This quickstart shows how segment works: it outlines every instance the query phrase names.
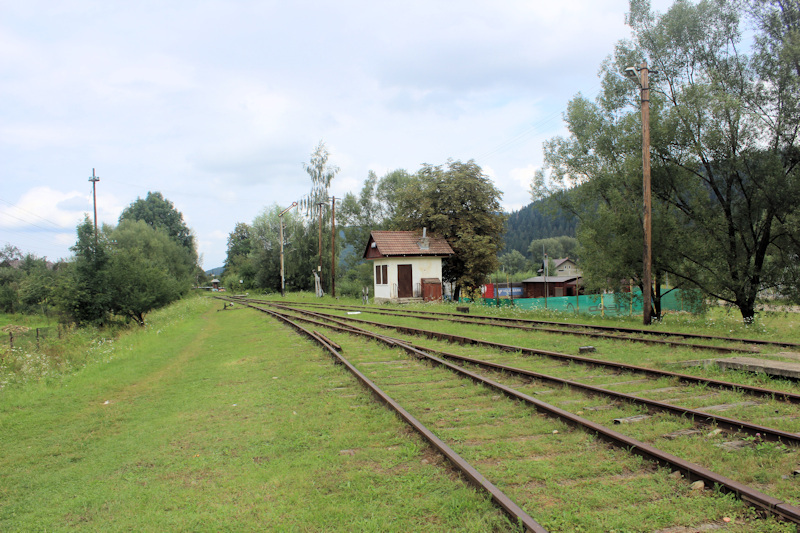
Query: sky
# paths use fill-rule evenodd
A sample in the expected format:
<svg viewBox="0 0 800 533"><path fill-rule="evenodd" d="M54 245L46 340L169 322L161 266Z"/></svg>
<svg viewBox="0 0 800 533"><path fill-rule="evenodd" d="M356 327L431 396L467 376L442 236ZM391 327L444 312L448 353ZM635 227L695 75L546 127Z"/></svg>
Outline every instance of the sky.
<svg viewBox="0 0 800 533"><path fill-rule="evenodd" d="M160 191L180 211L195 234L205 270L224 264L228 236L238 222L249 222L270 205L288 206L308 192L312 183L303 167L321 140L330 152L330 163L340 168L331 186L333 196L358 193L370 170L382 175L399 167L413 173L426 163L436 165L452 160L475 160L503 193L502 205L509 213L530 203L529 183L543 159L542 142L566 133L562 118L569 100L579 93L594 99L600 89L599 68L618 40L631 37L624 21L628 0L407 0L403 1L141 0L134 2L99 0L0 0L0 242L51 260L70 257L77 224L93 212L91 173L100 176L96 188L98 222L115 225L123 208L152 191ZM664 12L672 2L653 0L653 8Z"/></svg>

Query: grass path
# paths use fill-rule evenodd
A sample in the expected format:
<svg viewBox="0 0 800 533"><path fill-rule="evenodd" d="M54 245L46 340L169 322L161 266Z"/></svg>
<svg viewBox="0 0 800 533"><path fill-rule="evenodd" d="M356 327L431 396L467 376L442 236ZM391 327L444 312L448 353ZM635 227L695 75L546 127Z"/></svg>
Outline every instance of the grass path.
<svg viewBox="0 0 800 533"><path fill-rule="evenodd" d="M90 531L399 531L424 530L501 531L510 527L503 515L483 496L439 466L417 436L409 435L399 420L365 394L350 376L293 332L248 310L217 312L218 302L193 298L154 315L149 329L130 333L96 355L96 361L56 385L30 384L1 391L0 399L0 531L53 531L78 529Z"/></svg>

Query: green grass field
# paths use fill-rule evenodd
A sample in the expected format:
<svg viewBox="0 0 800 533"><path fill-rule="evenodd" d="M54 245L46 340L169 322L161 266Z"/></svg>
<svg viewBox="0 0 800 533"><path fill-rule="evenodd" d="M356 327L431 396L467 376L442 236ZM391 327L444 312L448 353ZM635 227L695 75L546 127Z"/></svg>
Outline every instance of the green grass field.
<svg viewBox="0 0 800 533"><path fill-rule="evenodd" d="M56 531L76 528L95 531L396 531L431 530L502 531L510 527L504 515L485 497L447 470L433 464L425 446L395 416L364 394L354 380L320 351L289 330L250 311L217 312L220 304L196 297L153 315L145 331L134 330L93 353L87 364L58 381L45 380L5 387L0 394L0 531Z"/></svg>
<svg viewBox="0 0 800 533"><path fill-rule="evenodd" d="M509 531L513 526L487 496L477 492L450 469L392 413L369 396L346 371L301 336L258 313L239 308L221 312L221 301L203 297L188 299L148 316L148 326L126 330L111 340L92 330L75 331L39 354L19 350L4 354L0 367L0 531L56 531L77 529L91 531ZM767 322L745 327L732 316L678 317L657 327L725 334L730 330L743 337L796 338L793 315L772 314Z"/></svg>

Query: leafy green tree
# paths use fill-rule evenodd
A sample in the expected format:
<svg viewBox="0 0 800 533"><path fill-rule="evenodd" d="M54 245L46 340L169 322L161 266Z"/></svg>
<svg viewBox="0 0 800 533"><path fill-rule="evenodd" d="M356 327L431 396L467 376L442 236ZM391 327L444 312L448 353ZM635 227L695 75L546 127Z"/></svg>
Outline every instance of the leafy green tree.
<svg viewBox="0 0 800 533"><path fill-rule="evenodd" d="M192 252L177 242L163 230L154 228L142 220L123 220L115 229L105 225L95 239L94 226L87 216L77 228L77 242L71 249L75 255L66 266L64 274L57 277L52 297L62 312L70 319L81 325L90 324L103 325L116 315L143 325L146 313L178 299L190 289L195 273L196 257Z"/></svg>
<svg viewBox="0 0 800 533"><path fill-rule="evenodd" d="M310 231L317 235L314 249L318 258L317 267L321 267L320 280L330 280L331 273L330 262L326 259L331 257L330 231L332 218L331 208L330 186L340 168L329 163L330 154L322 140L312 154L309 163L303 165L311 180L311 189L308 195L301 199L298 207L304 212L310 223ZM315 273L318 268L314 268Z"/></svg>
<svg viewBox="0 0 800 533"><path fill-rule="evenodd" d="M13 313L19 307L19 285L25 274L11 264L16 265L22 258L22 254L18 248L8 243L2 248L0 248L0 311L8 313Z"/></svg>
<svg viewBox="0 0 800 533"><path fill-rule="evenodd" d="M19 294L19 287L20 283L24 278L24 273L12 267L8 267L0 266L0 311L7 313L13 313L17 311L20 303Z"/></svg>
<svg viewBox="0 0 800 533"><path fill-rule="evenodd" d="M513 250L504 254L499 257L499 262L504 271L510 274L515 273L522 272L528 269L530 265L525 257L518 250Z"/></svg>
<svg viewBox="0 0 800 533"><path fill-rule="evenodd" d="M370 170L358 196L348 192L343 199L341 211L341 221L346 242L354 246L358 253L359 246L365 246L371 231L384 229L381 204L376 195L376 191L379 181L377 175ZM361 260L359 252L356 259Z"/></svg>
<svg viewBox="0 0 800 533"><path fill-rule="evenodd" d="M162 230L179 244L191 252L196 257L197 253L194 236L184 221L182 213L175 208L173 203L167 199L159 192L148 192L145 199L138 198L131 205L124 209L119 219L120 224L126 220L142 220L155 229Z"/></svg>
<svg viewBox="0 0 800 533"><path fill-rule="evenodd" d="M381 177L376 186L375 190L375 194L378 204L378 219L385 229L389 229L397 225L396 216L397 206L399 202L402 191L410 184L414 181L415 177L403 169L396 169Z"/></svg>
<svg viewBox="0 0 800 533"><path fill-rule="evenodd" d="M536 239L531 242L528 248L529 253L536 263L541 263L543 257L543 253L549 257L555 259L568 257L574 260L578 258L578 242L577 238L566 236L559 236L550 238L540 239Z"/></svg>
<svg viewBox="0 0 800 533"><path fill-rule="evenodd" d="M110 311L117 315L126 317L143 326L145 314L154 309L162 307L178 299L190 289L194 272L194 259L190 251L173 240L166 232L155 229L142 220L125 220L111 232L108 271L111 296Z"/></svg>
<svg viewBox="0 0 800 533"><path fill-rule="evenodd" d="M257 264L253 252L253 228L247 223L237 223L233 231L229 234L227 252L225 263L225 271L222 278L223 286L236 290L250 290L257 287L256 277L257 273Z"/></svg>
<svg viewBox="0 0 800 533"><path fill-rule="evenodd" d="M317 261L317 230L309 231L310 225L304 224L303 216L294 210L290 210L283 215L284 229L285 281L287 290L308 290L314 287L312 271L316 271ZM256 217L251 226L251 256L255 269L256 286L271 291L280 291L280 220L279 213L285 208L273 204Z"/></svg>
<svg viewBox="0 0 800 533"><path fill-rule="evenodd" d="M238 222L234 229L229 235L227 243L227 251L225 265L226 270L234 262L236 257L247 257L250 253L252 248L251 237L252 229L249 224Z"/></svg>
<svg viewBox="0 0 800 533"><path fill-rule="evenodd" d="M450 160L443 166L424 165L414 180L399 192L397 211L398 222L402 229L418 230L424 227L444 237L456 253L443 263L443 276L445 281L456 283L456 298L462 289L472 292L479 288L499 265L497 256L502 244L505 217L500 206L501 193L472 159L466 163Z"/></svg>
<svg viewBox="0 0 800 533"><path fill-rule="evenodd" d="M108 270L109 257L107 251L107 227L102 228L95 239L94 225L86 215L83 222L77 226L77 242L71 249L74 255L63 276L59 278L54 293L54 297L60 310L68 317L80 325L91 324L101 325L109 319L112 299L111 286Z"/></svg>
<svg viewBox="0 0 800 533"><path fill-rule="evenodd" d="M396 223L394 219L399 191L413 179L405 170L398 169L378 178L374 171L370 171L358 195L347 193L343 200L341 208L337 213L341 230L344 236L343 245L350 248L351 252L344 258L340 276L345 279L345 273L360 266L364 262L362 258L363 249L367 242L371 231L392 229ZM350 291L352 296L360 296L360 287L357 293ZM358 273L365 269L359 268Z"/></svg>
<svg viewBox="0 0 800 533"><path fill-rule="evenodd" d="M19 288L19 297L21 302L30 308L38 308L43 314L47 315L49 310L56 284L56 280L58 272L54 268L50 268L47 263L46 259L40 258L36 258L29 253L24 260L22 269L25 271L26 275Z"/></svg>
<svg viewBox="0 0 800 533"><path fill-rule="evenodd" d="M580 217L579 239L585 251L583 267L597 281L603 277L636 279L641 271L641 210L639 88L621 75L625 68L645 60L659 74L651 78L652 185L653 201L653 266L656 277L654 302L658 300L661 274L738 307L745 321L753 320L759 291L786 282L787 266L799 250L796 225L800 194L797 124L800 120L800 94L798 90L796 5L774 0L757 0L749 3L703 0L695 4L679 0L664 14L653 13L647 0L631 0L628 23L633 30L633 41L618 43L614 57L602 65L603 91L594 103L578 95L569 105L566 119L571 136L548 141L545 156L552 182L561 190L559 198ZM742 25L755 28L755 40L749 56L742 42ZM541 173L534 182L535 188L546 183Z"/></svg>
<svg viewBox="0 0 800 533"><path fill-rule="evenodd" d="M7 242L0 250L0 266L9 267L13 262L22 260L23 256L21 251L16 247Z"/></svg>

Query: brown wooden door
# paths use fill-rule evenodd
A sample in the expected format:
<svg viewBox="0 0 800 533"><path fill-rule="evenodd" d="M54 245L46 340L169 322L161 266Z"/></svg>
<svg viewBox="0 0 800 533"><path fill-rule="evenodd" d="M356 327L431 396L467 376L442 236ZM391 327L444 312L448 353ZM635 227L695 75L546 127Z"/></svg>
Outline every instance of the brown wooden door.
<svg viewBox="0 0 800 533"><path fill-rule="evenodd" d="M411 263L406 265L398 265L398 298L408 298L413 297L413 286L412 267Z"/></svg>

